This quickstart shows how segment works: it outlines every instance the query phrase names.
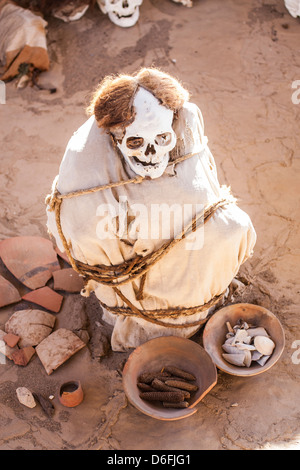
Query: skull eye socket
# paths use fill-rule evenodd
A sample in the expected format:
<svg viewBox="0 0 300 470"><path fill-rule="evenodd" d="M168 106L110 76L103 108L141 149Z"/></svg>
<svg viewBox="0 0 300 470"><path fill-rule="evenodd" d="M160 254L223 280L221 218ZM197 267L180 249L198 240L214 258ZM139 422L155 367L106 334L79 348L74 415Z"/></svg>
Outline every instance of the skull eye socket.
<svg viewBox="0 0 300 470"><path fill-rule="evenodd" d="M127 137L126 144L127 148L132 149L136 149L140 148L143 144L144 143L144 139L141 137L129 137L128 139Z"/></svg>
<svg viewBox="0 0 300 470"><path fill-rule="evenodd" d="M156 144L161 146L165 146L169 144L171 141L172 136L171 133L167 132L167 133L160 134L156 136L155 141Z"/></svg>

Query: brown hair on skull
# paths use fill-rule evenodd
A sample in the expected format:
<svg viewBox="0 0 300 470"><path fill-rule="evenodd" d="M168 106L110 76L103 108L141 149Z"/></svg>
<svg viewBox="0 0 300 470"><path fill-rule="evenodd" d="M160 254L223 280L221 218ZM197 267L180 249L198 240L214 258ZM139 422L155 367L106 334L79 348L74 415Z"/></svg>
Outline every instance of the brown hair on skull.
<svg viewBox="0 0 300 470"><path fill-rule="evenodd" d="M143 68L134 75L121 74L116 76L107 76L98 86L87 109L87 113L95 116L98 126L108 130L112 130L116 127L125 127L132 123L135 117L133 102L136 93L141 86L153 94L160 102L164 106L176 113L189 98L189 93L178 81L170 75L155 68Z"/></svg>

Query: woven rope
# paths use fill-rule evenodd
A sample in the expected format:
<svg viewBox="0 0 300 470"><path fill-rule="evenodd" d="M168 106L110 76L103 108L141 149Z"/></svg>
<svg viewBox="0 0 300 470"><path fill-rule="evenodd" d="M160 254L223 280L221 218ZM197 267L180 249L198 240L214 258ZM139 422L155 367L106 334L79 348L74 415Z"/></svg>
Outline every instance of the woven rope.
<svg viewBox="0 0 300 470"><path fill-rule="evenodd" d="M159 319L163 318L177 318L182 315L189 316L207 310L218 303L223 297L226 291L226 290L219 295L214 297L208 302L199 306L187 308L187 307L164 309L150 310L140 310L136 307L114 286L114 290L129 308L123 307L111 307L101 302L101 305L113 314L120 314L124 316L136 316L157 325L174 328L186 328L203 325L207 321L209 317L185 324L177 324L168 322L164 322Z"/></svg>
<svg viewBox="0 0 300 470"><path fill-rule="evenodd" d="M75 191L64 194L60 194L55 185L53 193L47 196L45 200L46 204L50 206L50 210L53 210L55 204L64 199L71 198L100 191L117 187L124 185L133 183L137 184L142 182L145 178L141 176L136 177L128 180L111 183L82 190ZM190 153L180 157L168 162L168 166L172 166L176 164L184 161L198 154L199 152L195 153Z"/></svg>
<svg viewBox="0 0 300 470"><path fill-rule="evenodd" d="M78 261L76 263L77 269L87 277L105 285L111 287L125 284L147 273L150 269L150 268L167 255L170 250L184 238L194 231L201 220L205 224L218 208L228 203L228 199L222 199L208 207L204 212L199 215L196 215L188 226L184 228L179 237L177 237L165 243L157 250L144 257L138 255L130 260L122 263L116 266L108 266L102 265L94 266L90 266Z"/></svg>

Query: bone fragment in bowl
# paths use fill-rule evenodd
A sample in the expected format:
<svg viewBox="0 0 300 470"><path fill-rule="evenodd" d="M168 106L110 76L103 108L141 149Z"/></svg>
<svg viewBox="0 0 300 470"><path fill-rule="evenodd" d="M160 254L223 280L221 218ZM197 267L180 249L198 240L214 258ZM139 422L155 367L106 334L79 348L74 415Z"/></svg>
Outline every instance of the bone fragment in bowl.
<svg viewBox="0 0 300 470"><path fill-rule="evenodd" d="M228 320L226 323L227 330L226 339L221 349L226 352L222 355L225 360L233 365L250 367L253 360L263 367L271 355L276 344L271 340L269 335L265 328L251 325L241 319L233 328Z"/></svg>
<svg viewBox="0 0 300 470"><path fill-rule="evenodd" d="M262 366L264 366L270 357L269 355L264 355L266 356L263 356L259 359L257 361L258 364Z"/></svg>
<svg viewBox="0 0 300 470"><path fill-rule="evenodd" d="M269 338L265 336L256 336L254 339L254 345L257 350L258 351L262 354L267 356L271 355L275 347L275 343Z"/></svg>
<svg viewBox="0 0 300 470"><path fill-rule="evenodd" d="M247 339L248 335L247 331L243 329L240 329L236 330L236 333L233 341L232 344L234 344L238 342L243 342Z"/></svg>
<svg viewBox="0 0 300 470"><path fill-rule="evenodd" d="M255 351L256 349L257 348L253 345L245 343L236 343L236 345L235 345L238 350L242 350Z"/></svg>
<svg viewBox="0 0 300 470"><path fill-rule="evenodd" d="M222 346L222 347L225 352L225 353L230 354L236 354L238 353L237 348L235 345L233 346L229 344L224 343Z"/></svg>
<svg viewBox="0 0 300 470"><path fill-rule="evenodd" d="M258 361L261 357L262 359L262 354L256 350L254 352L253 350L252 356L252 360L254 361Z"/></svg>
<svg viewBox="0 0 300 470"><path fill-rule="evenodd" d="M225 360L230 363L234 365L241 366L241 367L245 366L244 362L245 356L245 352L243 351L240 353L231 354L223 353L222 355Z"/></svg>
<svg viewBox="0 0 300 470"><path fill-rule="evenodd" d="M250 367L252 360L252 356L250 351L249 350L245 350L243 351L245 354L244 360L244 364L246 367Z"/></svg>
<svg viewBox="0 0 300 470"><path fill-rule="evenodd" d="M269 335L265 328L261 327L256 327L258 328L249 328L247 332L250 337L263 336L269 337Z"/></svg>

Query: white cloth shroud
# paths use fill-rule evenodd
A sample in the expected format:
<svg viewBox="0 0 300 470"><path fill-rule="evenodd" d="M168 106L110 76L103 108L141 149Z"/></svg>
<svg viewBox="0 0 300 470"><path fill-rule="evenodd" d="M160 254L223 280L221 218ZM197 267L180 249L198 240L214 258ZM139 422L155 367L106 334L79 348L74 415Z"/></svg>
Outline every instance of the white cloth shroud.
<svg viewBox="0 0 300 470"><path fill-rule="evenodd" d="M141 253L148 253L159 248L168 239L176 237L191 220L194 213L202 213L203 209L221 198L222 189L218 181L215 162L207 144L207 139L204 135L202 115L196 104L187 102L179 112L173 126L177 136L177 143L171 158L196 153L192 157L169 167L163 175L156 179L145 179L139 184L132 183L63 200L61 207L61 225L65 238L70 244L74 259L90 265L117 265ZM118 287L128 300L139 309L151 310L178 307L192 307L205 304L215 296L221 294L229 285L241 266L252 254L256 239L256 234L249 216L235 204L231 203L217 210L207 222L178 243L148 271L143 291L144 300L136 301L136 293L139 289L141 277ZM60 166L57 188L61 194L126 180L137 177L116 150L108 133L98 127L93 115L71 137ZM103 319L114 326L111 341L112 349L116 352L134 348L153 337L171 335L191 337L199 327L174 328L157 325L137 317L111 313L104 309ZM112 288L90 280L88 286L103 303L111 307L127 307ZM165 321L181 324L191 323L207 316L209 309L192 315L185 315ZM56 226L54 213L47 210L48 216L48 230L55 238L59 249L64 251ZM122 230L129 225L129 234ZM123 223L125 213L127 225Z"/></svg>

